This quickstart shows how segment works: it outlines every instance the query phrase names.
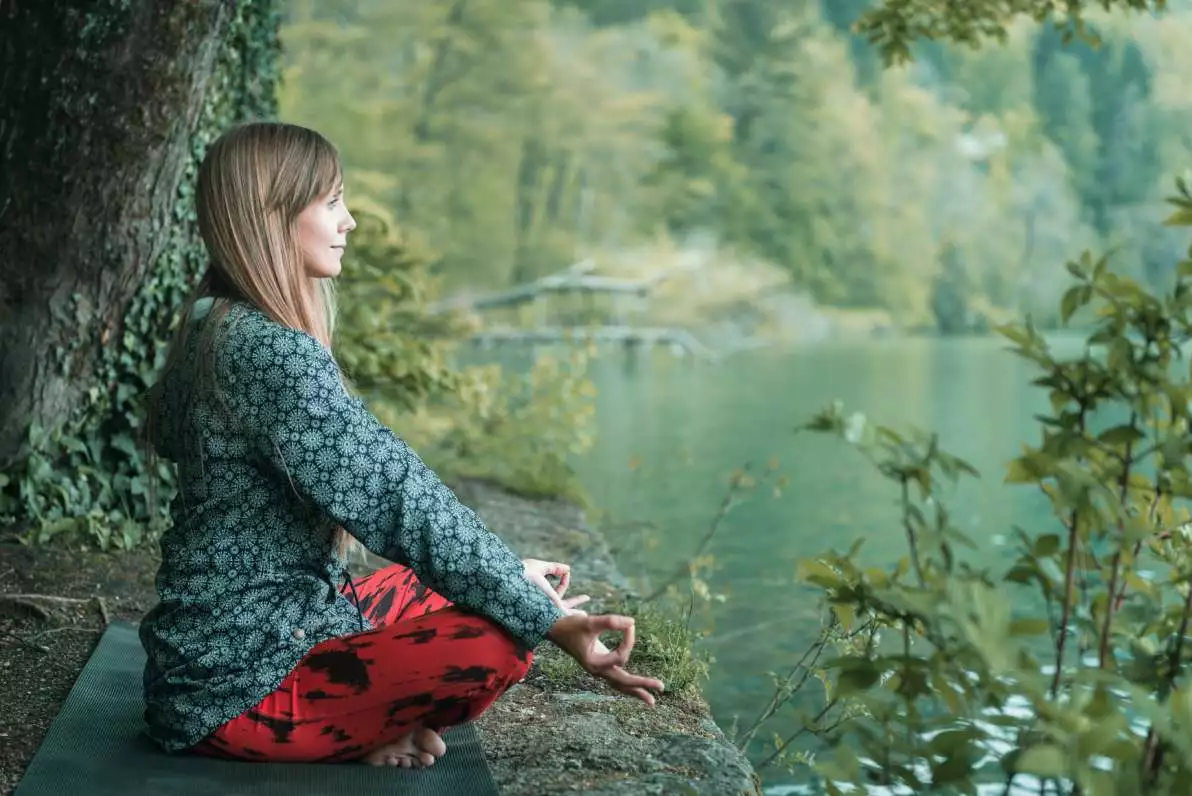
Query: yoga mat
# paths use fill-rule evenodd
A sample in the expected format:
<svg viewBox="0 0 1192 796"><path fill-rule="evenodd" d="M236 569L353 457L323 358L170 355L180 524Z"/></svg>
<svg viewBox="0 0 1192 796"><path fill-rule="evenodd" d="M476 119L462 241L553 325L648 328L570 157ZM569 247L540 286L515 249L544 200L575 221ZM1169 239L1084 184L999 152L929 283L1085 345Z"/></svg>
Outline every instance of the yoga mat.
<svg viewBox="0 0 1192 796"><path fill-rule="evenodd" d="M369 766L358 762L335 764L264 763L227 761L186 754L168 756L144 734L141 676L146 657L133 624L116 621L107 628L39 748L13 796L296 796L300 794L410 794L414 796L493 796L499 793L485 762L475 729L470 723L443 733L449 751L430 768L421 770Z"/></svg>

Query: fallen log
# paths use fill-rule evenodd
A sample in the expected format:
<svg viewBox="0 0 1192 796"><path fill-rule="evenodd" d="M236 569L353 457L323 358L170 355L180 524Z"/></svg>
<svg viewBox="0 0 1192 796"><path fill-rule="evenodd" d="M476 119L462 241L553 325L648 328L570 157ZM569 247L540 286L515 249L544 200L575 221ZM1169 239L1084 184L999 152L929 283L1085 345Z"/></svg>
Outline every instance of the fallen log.
<svg viewBox="0 0 1192 796"><path fill-rule="evenodd" d="M690 270L690 266L680 266L662 271L645 280L631 280L590 274L596 265L590 260L585 260L574 264L563 271L501 291L478 295L459 295L427 305L427 315L433 315L457 311L475 311L500 307L508 307L531 302L544 295L563 293L613 294L645 297L661 282L679 272Z"/></svg>
<svg viewBox="0 0 1192 796"><path fill-rule="evenodd" d="M470 338L475 345L488 346L499 343L544 344L570 343L588 341L600 343L617 343L627 345L668 345L682 350L689 355L710 361L718 359L719 355L707 347L685 329L650 327L605 326L601 327L540 327L531 329L509 328L492 328L477 333Z"/></svg>

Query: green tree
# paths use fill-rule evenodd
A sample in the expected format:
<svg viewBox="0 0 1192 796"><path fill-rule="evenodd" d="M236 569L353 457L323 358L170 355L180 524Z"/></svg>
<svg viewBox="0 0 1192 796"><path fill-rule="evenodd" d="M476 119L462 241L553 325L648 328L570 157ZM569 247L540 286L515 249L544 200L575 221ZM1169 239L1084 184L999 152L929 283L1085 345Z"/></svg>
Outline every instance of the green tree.
<svg viewBox="0 0 1192 796"><path fill-rule="evenodd" d="M992 41L1001 42L1007 37L1007 22L1016 17L1028 17L1038 22L1049 21L1059 26L1070 36L1091 37L1084 25L1088 13L1097 9L1157 12L1175 4L1166 0L1073 0L1060 4L1047 0L976 0L962 4L947 0L878 0L876 7L865 13L858 23L858 30L874 43L887 63L909 61L912 55L912 45L922 39L947 41L973 46Z"/></svg>

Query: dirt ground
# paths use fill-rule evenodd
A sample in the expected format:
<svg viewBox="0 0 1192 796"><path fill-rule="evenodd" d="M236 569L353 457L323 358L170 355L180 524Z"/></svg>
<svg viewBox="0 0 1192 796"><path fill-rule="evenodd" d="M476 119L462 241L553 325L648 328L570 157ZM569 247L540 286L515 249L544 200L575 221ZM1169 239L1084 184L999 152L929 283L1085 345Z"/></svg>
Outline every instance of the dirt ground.
<svg viewBox="0 0 1192 796"><path fill-rule="evenodd" d="M107 625L105 619L138 622L157 600L153 580L159 560L146 551L118 555L94 552L75 552L52 548L28 548L8 540L0 543L0 592L10 596L0 600L0 731L0 793L11 794ZM10 595L31 595L13 600Z"/></svg>
<svg viewBox="0 0 1192 796"><path fill-rule="evenodd" d="M654 711L617 695L560 657L562 653L545 643L526 682L514 688L477 722L487 759L503 794L620 793L757 794L761 791L750 766L721 735L699 693L665 695ZM108 553L25 547L0 533L0 742L0 794L11 795L108 622L119 619L137 623L156 601L154 579L159 561L155 552ZM522 499L480 482L457 485L457 494L522 556L566 561L573 566L573 593L591 593L598 604L625 587L603 540L584 527L581 512L566 503ZM385 563L378 559L364 562L358 571Z"/></svg>

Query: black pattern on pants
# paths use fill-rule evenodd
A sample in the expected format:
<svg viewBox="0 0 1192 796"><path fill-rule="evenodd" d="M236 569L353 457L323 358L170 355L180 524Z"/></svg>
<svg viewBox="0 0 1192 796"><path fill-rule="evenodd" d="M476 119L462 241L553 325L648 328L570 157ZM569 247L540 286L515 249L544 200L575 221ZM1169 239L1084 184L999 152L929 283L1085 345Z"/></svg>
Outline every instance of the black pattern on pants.
<svg viewBox="0 0 1192 796"><path fill-rule="evenodd" d="M502 628L486 618L464 611L422 584L407 567L392 565L353 582L358 606L374 626L374 630L331 639L314 646L274 692L257 705L224 725L191 749L196 753L239 760L310 762L337 762L355 759L402 736L418 725L440 730L475 719L529 670L533 654Z"/></svg>

